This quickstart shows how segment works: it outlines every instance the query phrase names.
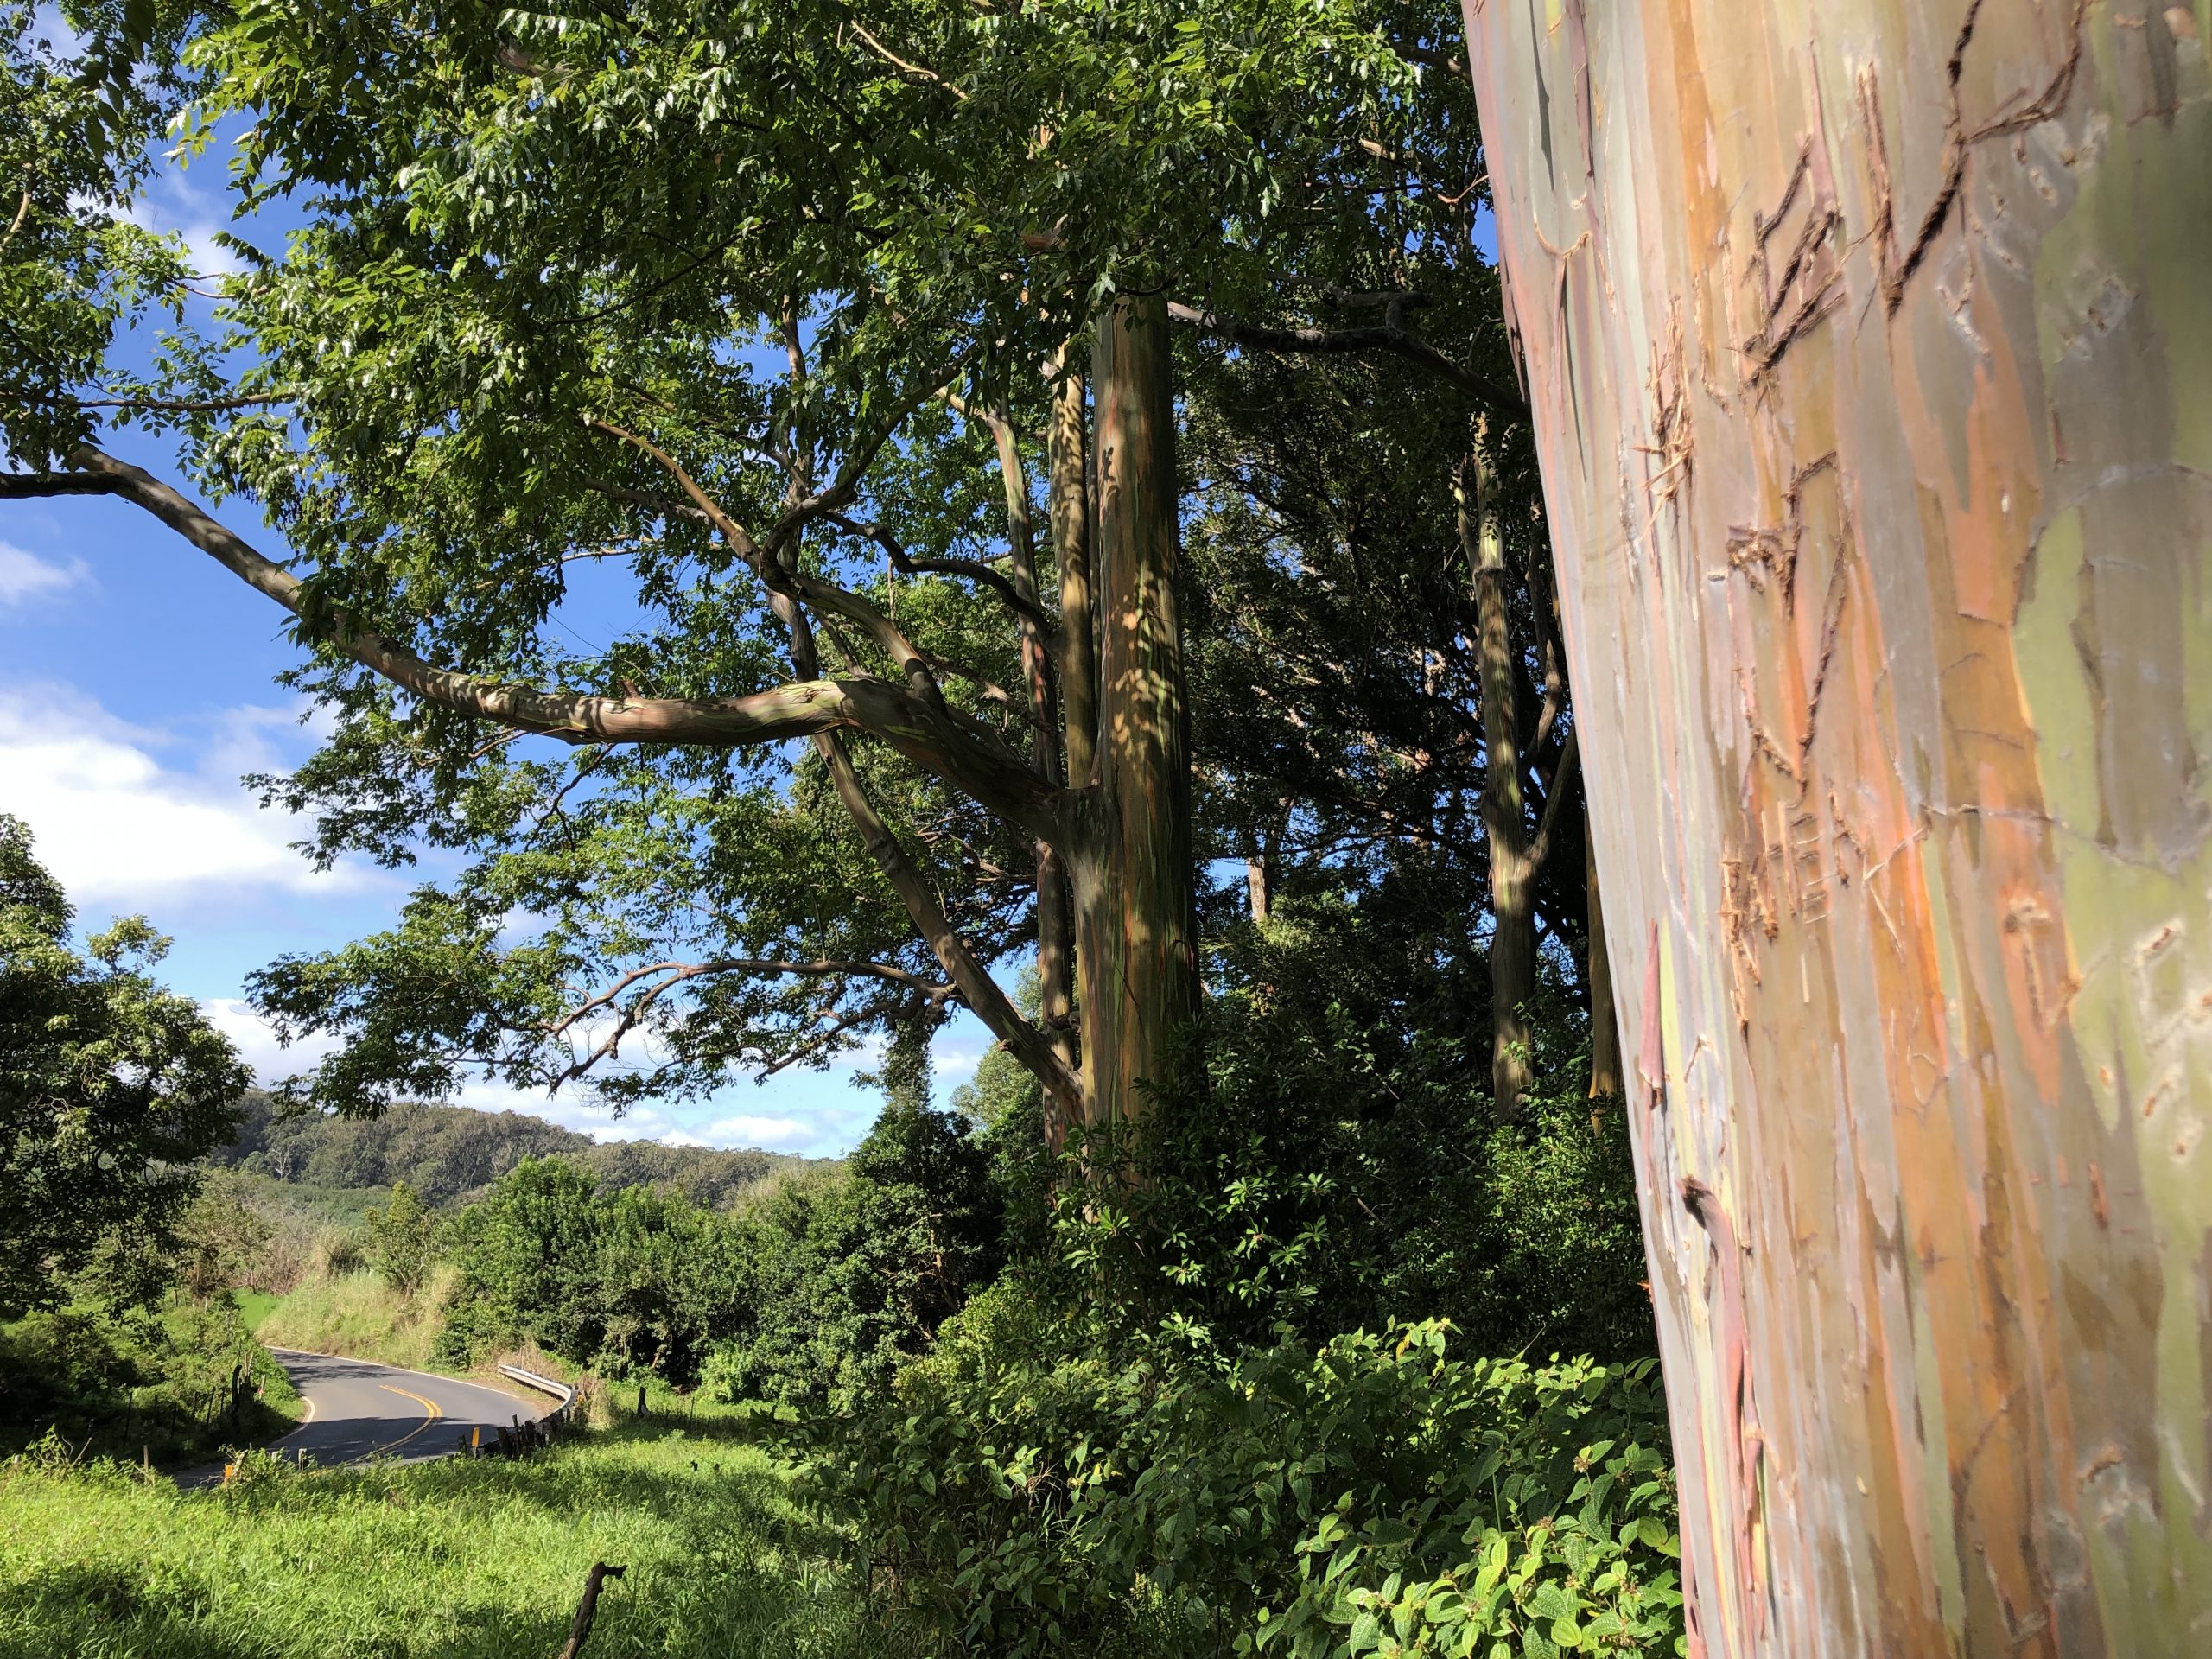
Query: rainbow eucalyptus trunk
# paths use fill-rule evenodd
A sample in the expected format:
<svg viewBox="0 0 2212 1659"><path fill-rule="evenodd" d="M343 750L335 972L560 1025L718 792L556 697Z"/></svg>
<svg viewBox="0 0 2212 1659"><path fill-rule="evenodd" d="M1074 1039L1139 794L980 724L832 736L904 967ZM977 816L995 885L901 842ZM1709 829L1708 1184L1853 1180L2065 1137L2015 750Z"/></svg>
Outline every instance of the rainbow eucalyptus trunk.
<svg viewBox="0 0 2212 1659"><path fill-rule="evenodd" d="M1530 1077L1530 1035L1523 1007L1534 993L1535 971L1535 872L1526 845L1526 804L1521 783L1517 690L1520 666L1513 648L1508 605L1508 576L1491 461L1479 438L1457 485L1459 533L1470 563L1477 615L1481 713L1484 738L1484 786L1482 800L1491 926L1488 965L1491 987L1493 1112L1503 1121L1516 1117Z"/></svg>
<svg viewBox="0 0 2212 1659"><path fill-rule="evenodd" d="M1469 0L1467 20L1512 316L1528 362L1612 950L1699 1645L1727 1655L2174 1655L2212 1651L2212 101L2205 6L1961 0L1778 9L1722 0L1590 8L1581 0Z"/></svg>
<svg viewBox="0 0 2212 1659"><path fill-rule="evenodd" d="M1164 299L1124 296L1100 322L1094 368L1096 530L1091 595L1098 635L1094 751L1088 786L1073 798L1067 861L1074 906L1081 1072L1086 1113L1094 1125L1135 1122L1146 1111L1145 1085L1161 1082L1169 1039L1197 1014L1198 986L1187 713L1175 582L1179 554L1169 338ZM1071 769L1081 755L1070 743Z"/></svg>
<svg viewBox="0 0 2212 1659"><path fill-rule="evenodd" d="M1091 597L1091 508L1086 454L1087 399L1083 377L1068 372L1055 382L1047 438L1049 515L1059 587L1060 632L1057 663L1063 724L1062 769L1064 782L1078 790L1090 783L1095 771L1096 709L1096 619ZM1081 1074L1075 1013L1075 946L1071 891L1065 857L1054 851L1050 884L1040 856L1039 885L1039 935L1038 963L1040 1019L1071 1073ZM1046 1099L1046 1141L1055 1152L1061 1148L1071 1124L1058 1102Z"/></svg>

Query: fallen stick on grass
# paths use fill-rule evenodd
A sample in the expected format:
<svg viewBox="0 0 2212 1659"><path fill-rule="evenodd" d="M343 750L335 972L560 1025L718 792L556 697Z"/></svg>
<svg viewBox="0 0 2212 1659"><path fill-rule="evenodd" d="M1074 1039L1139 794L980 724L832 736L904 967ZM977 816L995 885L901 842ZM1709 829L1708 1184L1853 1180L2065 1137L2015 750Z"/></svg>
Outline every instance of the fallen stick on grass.
<svg viewBox="0 0 2212 1659"><path fill-rule="evenodd" d="M607 1578L621 1578L627 1569L624 1567L594 1563L589 1571L585 1588L574 1618L568 1641L556 1659L579 1659L592 1629L603 1583Z"/></svg>

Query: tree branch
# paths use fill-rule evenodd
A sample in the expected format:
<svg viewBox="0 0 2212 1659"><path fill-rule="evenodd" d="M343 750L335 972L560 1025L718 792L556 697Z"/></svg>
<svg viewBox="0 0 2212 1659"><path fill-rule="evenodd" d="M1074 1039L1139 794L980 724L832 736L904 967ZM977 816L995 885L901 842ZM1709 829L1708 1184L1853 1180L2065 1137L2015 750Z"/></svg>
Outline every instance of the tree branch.
<svg viewBox="0 0 2212 1659"><path fill-rule="evenodd" d="M80 398L65 394L14 393L48 406L83 409L112 409L162 413L220 412L296 402L297 394L291 392L269 392L200 399L118 398Z"/></svg>
<svg viewBox="0 0 2212 1659"><path fill-rule="evenodd" d="M908 75L943 88L959 101L965 101L969 96L966 92L925 67L902 58L894 54L855 18L847 23L874 54Z"/></svg>
<svg viewBox="0 0 2212 1659"><path fill-rule="evenodd" d="M898 572L912 575L935 573L961 576L986 585L1019 614L1049 633L1054 630L1053 620L1039 605L1022 597L1009 577L983 561L949 557L912 557L895 537L880 524L861 523L843 513L832 511L823 515L827 521L883 549Z"/></svg>
<svg viewBox="0 0 2212 1659"><path fill-rule="evenodd" d="M605 1579L623 1577L627 1567L594 1562L588 1574L586 1586L573 1619L569 1637L556 1659L579 1659L594 1626L598 1603Z"/></svg>
<svg viewBox="0 0 2212 1659"><path fill-rule="evenodd" d="M1259 326L1221 313L1171 302L1167 308L1170 320L1248 350L1295 354L1366 354L1386 353L1402 356L1477 399L1502 416L1526 416L1526 404L1514 391L1458 363L1402 327L1387 325L1330 330L1313 327L1281 328Z"/></svg>
<svg viewBox="0 0 2212 1659"><path fill-rule="evenodd" d="M915 410L937 395L958 375L974 353L972 346L956 354L951 362L930 377L887 414L864 442L848 451L836 477L825 489L794 500L768 533L766 546L779 548L816 518L848 506L857 493L859 481L876 456Z"/></svg>
<svg viewBox="0 0 2212 1659"><path fill-rule="evenodd" d="M834 584L785 567L724 512L672 456L649 441L601 419L592 418L588 427L639 449L666 470L723 537L772 590L844 617L865 629L905 676L912 692L943 714L946 712L940 689L925 658L888 616L865 600ZM767 547L778 544L772 531Z"/></svg>
<svg viewBox="0 0 2212 1659"><path fill-rule="evenodd" d="M877 963L830 958L805 963L769 959L721 958L696 963L667 961L648 964L629 971L602 992L570 1009L544 1028L546 1036L558 1038L584 1019L611 1004L639 981L658 974L670 976L654 994L690 979L734 972L786 975L806 977L863 976L885 980L933 995L951 990L952 987L927 980L907 970Z"/></svg>
<svg viewBox="0 0 2212 1659"><path fill-rule="evenodd" d="M1579 771L1579 727L1570 727L1560 751L1541 817L1536 836L1528 849L1527 859L1531 875L1541 870L1551 849L1552 838L1561 814L1563 802L1572 790L1573 774Z"/></svg>
<svg viewBox="0 0 2212 1659"><path fill-rule="evenodd" d="M320 626L321 638L364 667L424 700L458 713L574 743L677 743L728 747L754 746L844 728L867 730L924 769L943 776L1033 834L1058 834L1057 793L985 728L931 707L901 689L872 678L802 680L741 697L714 699L620 698L551 691L436 667L372 631L353 627L340 613ZM245 582L303 620L303 584L170 487L137 467L86 446L72 454L68 474L0 474L0 497L105 493L116 494L149 512Z"/></svg>
<svg viewBox="0 0 2212 1659"><path fill-rule="evenodd" d="M747 971L811 976L868 976L908 985L938 1002L955 994L953 985L930 982L909 972L883 964L849 961L826 961L807 963L741 959L723 959L700 963L660 963L632 970L603 993L576 1007L545 1029L549 1038L558 1039L590 1014L615 1003L625 989L653 974L666 974L621 1009L612 1029L585 1057L572 1063L555 1081L554 1088L581 1077L601 1061L618 1055L621 1040L641 1022L658 999L681 984L699 977ZM834 1025L826 1038L869 1017L865 1013L849 1015ZM779 1068L772 1065L763 1077Z"/></svg>
<svg viewBox="0 0 2212 1659"><path fill-rule="evenodd" d="M116 493L114 483L100 475L79 472L41 472L25 473L0 473L0 499L29 499L68 495L92 495Z"/></svg>

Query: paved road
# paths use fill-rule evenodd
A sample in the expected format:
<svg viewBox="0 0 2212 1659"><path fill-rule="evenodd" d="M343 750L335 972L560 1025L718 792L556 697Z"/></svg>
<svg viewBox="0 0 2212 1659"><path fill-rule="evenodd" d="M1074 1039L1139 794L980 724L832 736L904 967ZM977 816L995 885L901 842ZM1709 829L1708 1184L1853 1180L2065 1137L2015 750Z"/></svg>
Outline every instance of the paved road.
<svg viewBox="0 0 2212 1659"><path fill-rule="evenodd" d="M406 1462L451 1455L472 1430L480 1430L486 1443L495 1440L494 1429L537 1417L555 1403L550 1397L541 1404L486 1385L397 1368L368 1360L273 1349L304 1400L308 1414L300 1426L274 1443L271 1449L289 1459L300 1458L323 1466L364 1460L378 1452ZM178 1484L190 1487L221 1479L219 1465L181 1473Z"/></svg>

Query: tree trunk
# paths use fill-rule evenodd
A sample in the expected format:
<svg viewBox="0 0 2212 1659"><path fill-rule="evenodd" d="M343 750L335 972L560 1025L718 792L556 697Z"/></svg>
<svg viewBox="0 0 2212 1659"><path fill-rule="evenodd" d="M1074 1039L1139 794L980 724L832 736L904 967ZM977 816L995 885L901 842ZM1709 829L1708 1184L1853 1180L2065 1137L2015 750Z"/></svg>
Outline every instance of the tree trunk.
<svg viewBox="0 0 2212 1659"><path fill-rule="evenodd" d="M1696 1650L1738 1655L2164 1655L2208 1651L2212 1572L2212 105L2204 0L2185 6L1843 0L1808 13L1712 0L1586 12L1582 0L1467 0L1471 60L1549 505L1597 846L1627 1029L1639 1033L1630 1109L1678 1464Z"/></svg>
<svg viewBox="0 0 2212 1659"><path fill-rule="evenodd" d="M1097 685L1094 607L1091 597L1091 506L1086 452L1088 415L1084 379L1063 362L1051 365L1058 377L1054 385L1047 438L1048 512L1060 598L1060 631L1056 659L1064 725L1062 744L1064 782L1078 790L1090 783L1095 767ZM1079 1035L1075 1017L1073 912L1065 860L1055 854L1049 893L1039 861L1039 1019L1071 1069L1080 1071ZM1057 1152L1070 1126L1061 1114L1047 1112L1046 1141Z"/></svg>
<svg viewBox="0 0 2212 1659"><path fill-rule="evenodd" d="M1597 876L1594 840L1586 832L1586 885L1588 922L1588 958L1586 976L1590 1003L1592 1058L1589 1098L1619 1098L1624 1093L1621 1038L1612 982L1610 955L1604 929L1600 888Z"/></svg>
<svg viewBox="0 0 2212 1659"><path fill-rule="evenodd" d="M1009 574L1015 594L1031 608L1019 618L1020 649L1032 724L1032 766L1042 781L1056 786L1064 782L1059 704L1051 642L1035 616L1042 612L1028 480L1010 416L1001 409L985 416L994 437L1008 518ZM1065 860L1051 841L1041 836L1033 841L1039 1025L1064 1067L1072 1075L1076 1064L1068 1007L1072 923ZM1057 1149L1065 1139L1065 1115L1049 1102L1045 1128L1047 1143ZM1048 442L1048 493L1052 459Z"/></svg>
<svg viewBox="0 0 2212 1659"><path fill-rule="evenodd" d="M1480 438L1463 468L1457 488L1459 534L1471 571L1478 633L1480 709L1484 737L1484 785L1482 804L1492 925L1488 963L1491 984L1493 1110L1501 1122L1516 1117L1530 1078L1530 1033L1523 1010L1535 985L1535 868L1529 851L1519 741L1519 663L1511 641L1509 579L1491 463L1485 451L1486 438Z"/></svg>
<svg viewBox="0 0 2212 1659"><path fill-rule="evenodd" d="M1167 1038L1197 1013L1198 986L1187 716L1175 582L1179 557L1169 343L1165 302L1157 296L1122 296L1099 325L1095 368L1096 500L1096 596L1099 637L1096 751L1090 786L1074 798L1068 866L1075 906L1082 1074L1086 1109L1093 1123L1132 1122L1145 1113L1143 1084L1160 1081Z"/></svg>

